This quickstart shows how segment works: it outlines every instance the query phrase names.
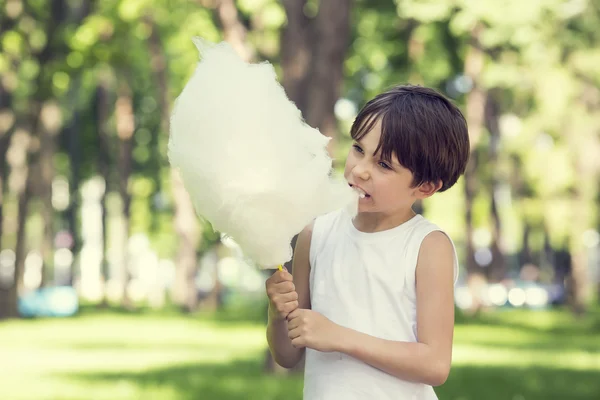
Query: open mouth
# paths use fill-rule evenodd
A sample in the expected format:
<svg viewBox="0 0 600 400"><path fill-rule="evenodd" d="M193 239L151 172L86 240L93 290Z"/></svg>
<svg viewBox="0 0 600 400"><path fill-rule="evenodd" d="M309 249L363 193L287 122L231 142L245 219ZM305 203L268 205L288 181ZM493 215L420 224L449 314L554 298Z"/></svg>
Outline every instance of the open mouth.
<svg viewBox="0 0 600 400"><path fill-rule="evenodd" d="M353 188L353 189L359 193L359 197L362 199L366 198L370 198L371 196L363 190L360 188L351 184L348 185Z"/></svg>

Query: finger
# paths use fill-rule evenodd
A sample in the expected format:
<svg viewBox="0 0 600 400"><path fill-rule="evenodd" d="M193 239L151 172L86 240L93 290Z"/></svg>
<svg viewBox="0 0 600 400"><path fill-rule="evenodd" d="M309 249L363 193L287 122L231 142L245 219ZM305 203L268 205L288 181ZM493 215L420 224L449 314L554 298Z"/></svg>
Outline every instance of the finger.
<svg viewBox="0 0 600 400"><path fill-rule="evenodd" d="M272 302L274 306L281 316L283 316L287 319L289 315L289 313L293 311L298 308L298 301L287 302L279 301L281 300L276 300Z"/></svg>
<svg viewBox="0 0 600 400"><path fill-rule="evenodd" d="M267 285L266 290L267 295L271 301L276 302L276 301L283 302L287 302L291 301L298 300L298 295L292 282L283 282L285 283Z"/></svg>
<svg viewBox="0 0 600 400"><path fill-rule="evenodd" d="M273 273L268 279L267 277L266 284L267 286L275 284L282 282L293 281L293 276L288 272L284 270L280 271L278 270Z"/></svg>
<svg viewBox="0 0 600 400"><path fill-rule="evenodd" d="M291 302L298 301L298 296L296 292L291 292L287 293L272 293L269 297L273 303L279 303L283 304ZM288 311L292 311L291 309Z"/></svg>
<svg viewBox="0 0 600 400"><path fill-rule="evenodd" d="M299 349L307 347L305 345L304 339L301 337L299 337L294 339L291 342L294 348L299 348Z"/></svg>
<svg viewBox="0 0 600 400"><path fill-rule="evenodd" d="M288 331L298 328L300 325L301 320L298 318L296 318L290 319L290 314L288 314L287 323Z"/></svg>
<svg viewBox="0 0 600 400"><path fill-rule="evenodd" d="M287 293L294 292L295 290L295 286L293 282L291 281L282 281L284 282L280 282L273 285L273 290L278 293Z"/></svg>
<svg viewBox="0 0 600 400"><path fill-rule="evenodd" d="M284 270L276 271L274 275L277 275L280 281L292 281L293 279L293 278L292 274L287 271L287 269L282 269Z"/></svg>
<svg viewBox="0 0 600 400"><path fill-rule="evenodd" d="M281 302L274 302L274 305L280 315L284 316L287 320L289 318L289 314L293 311L298 308L299 305L297 301L292 301L294 302L289 302L285 303Z"/></svg>
<svg viewBox="0 0 600 400"><path fill-rule="evenodd" d="M293 303L298 303L298 297L294 291L290 293L282 294L274 293L270 293L269 297L271 301L274 305L280 304L282 306L289 303ZM291 304L286 311L289 312L293 311L297 306L297 304L295 307Z"/></svg>
<svg viewBox="0 0 600 400"><path fill-rule="evenodd" d="M297 309L299 305L298 301L292 301L284 304L284 311L288 314Z"/></svg>
<svg viewBox="0 0 600 400"><path fill-rule="evenodd" d="M273 289L276 284L281 282L281 280L279 276L277 274L277 272L276 272L268 278L267 279L265 282L265 287L267 291L268 292Z"/></svg>
<svg viewBox="0 0 600 400"><path fill-rule="evenodd" d="M286 303L296 301L298 300L298 295L296 291L292 291L292 292L274 294L273 299L279 302Z"/></svg>
<svg viewBox="0 0 600 400"><path fill-rule="evenodd" d="M288 338L292 340L293 340L301 336L301 329L299 328L294 328L296 329L289 330L288 333Z"/></svg>
<svg viewBox="0 0 600 400"><path fill-rule="evenodd" d="M292 321L293 319L297 319L300 315L301 317L302 312L300 308L296 308L288 314L287 318L288 322Z"/></svg>

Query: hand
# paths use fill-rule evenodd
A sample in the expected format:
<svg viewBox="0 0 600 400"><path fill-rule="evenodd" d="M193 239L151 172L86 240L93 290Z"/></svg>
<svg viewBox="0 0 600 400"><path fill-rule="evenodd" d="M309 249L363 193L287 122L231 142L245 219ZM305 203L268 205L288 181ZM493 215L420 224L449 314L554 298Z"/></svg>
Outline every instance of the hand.
<svg viewBox="0 0 600 400"><path fill-rule="evenodd" d="M292 341L292 345L297 348L301 348L306 347L323 352L330 352L337 351L337 346L340 340L341 327L330 320L321 314L315 311L307 309L297 309L288 315L288 336Z"/></svg>
<svg viewBox="0 0 600 400"><path fill-rule="evenodd" d="M269 300L269 317L276 320L285 320L289 313L298 308L298 295L295 288L292 275L285 269L280 271L276 271L272 276L267 279L266 284L266 290Z"/></svg>

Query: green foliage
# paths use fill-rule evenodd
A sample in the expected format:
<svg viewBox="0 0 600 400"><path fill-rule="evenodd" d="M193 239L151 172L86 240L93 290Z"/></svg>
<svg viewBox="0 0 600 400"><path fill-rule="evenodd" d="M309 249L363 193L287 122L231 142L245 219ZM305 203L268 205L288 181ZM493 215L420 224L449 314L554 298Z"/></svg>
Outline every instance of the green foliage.
<svg viewBox="0 0 600 400"><path fill-rule="evenodd" d="M599 1L523 0L494 1L452 0L356 0L353 4L350 40L344 68L343 96L359 107L379 92L395 84L409 82L432 86L448 94L465 110L465 94L451 90L456 79L464 73L466 57L475 27L483 27L478 44L486 54L479 86L496 92L499 103L500 137L498 160L494 165L485 160L491 141L485 128L479 150L484 156L477 174L482 188L475 201L474 220L476 229L489 229L490 187L493 178L508 187L504 202L499 204L508 248L517 252L525 221L537 228L549 227L553 244L581 236L581 231L598 225L598 202L600 103ZM55 163L58 175L69 176L74 167L81 182L99 173L97 91L100 80L107 84L110 108L105 122L110 136L109 162L114 168L118 154L113 105L120 85L126 81L133 93L136 128L134 135L131 215L133 232L148 232L154 249L164 256L173 255L177 244L173 238L171 186L166 154L168 137L160 108L160 93L149 43L154 28L165 52L169 106L195 70L198 54L190 38L196 34L215 42L224 39L214 2L175 0L116 0L65 2L69 8L64 22L53 21L47 2L39 0L26 2L0 2L0 72L3 86L12 94L13 108L26 121L32 99L56 98L61 103L65 128L76 125L79 165L72 165L66 131L62 134ZM280 36L287 19L282 3L274 0L237 0L238 16L247 33L246 43L255 50L256 61L268 59L280 74ZM425 202L426 214L444 226L458 242L464 242L464 193L462 180L456 187ZM336 151L336 167L342 166L349 144L350 120L340 121L340 138ZM309 18L317 13L319 1L308 1L304 11ZM90 12L78 21L79 5L91 5ZM116 191L114 170L109 178L109 191ZM49 60L40 60L44 47L50 46ZM563 222L576 217L578 222L572 226Z"/></svg>

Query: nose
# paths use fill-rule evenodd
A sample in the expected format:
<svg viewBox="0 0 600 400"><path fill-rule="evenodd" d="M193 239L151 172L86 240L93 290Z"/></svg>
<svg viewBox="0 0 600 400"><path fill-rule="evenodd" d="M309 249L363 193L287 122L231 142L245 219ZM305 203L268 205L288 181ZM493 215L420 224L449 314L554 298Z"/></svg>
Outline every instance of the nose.
<svg viewBox="0 0 600 400"><path fill-rule="evenodd" d="M352 170L352 174L357 178L364 181L368 180L370 176L370 172L366 166L362 163L357 163Z"/></svg>

